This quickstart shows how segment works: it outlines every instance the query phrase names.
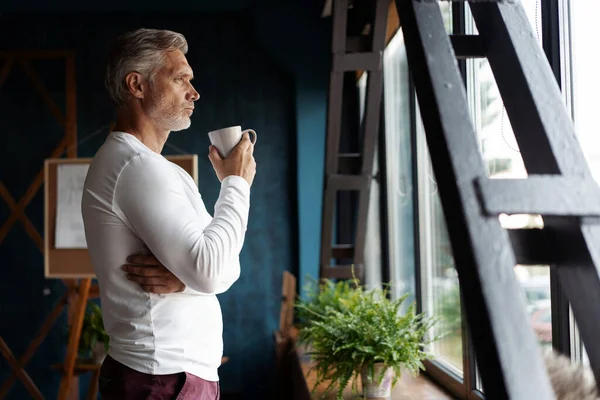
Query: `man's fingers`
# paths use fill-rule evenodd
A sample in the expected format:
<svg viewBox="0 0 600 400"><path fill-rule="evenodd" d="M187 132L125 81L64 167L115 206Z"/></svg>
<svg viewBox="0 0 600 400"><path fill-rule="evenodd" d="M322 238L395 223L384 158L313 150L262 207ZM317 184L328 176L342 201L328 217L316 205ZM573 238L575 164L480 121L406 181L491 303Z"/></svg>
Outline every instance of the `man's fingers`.
<svg viewBox="0 0 600 400"><path fill-rule="evenodd" d="M155 277L164 277L170 274L169 273L168 270L161 265L155 266L143 266L126 264L122 266L123 270L132 274L140 276Z"/></svg>
<svg viewBox="0 0 600 400"><path fill-rule="evenodd" d="M162 277L155 277L141 276L132 274L128 274L127 277L130 281L137 283L143 286L145 285L154 286L164 286L165 284L165 279Z"/></svg>
<svg viewBox="0 0 600 400"><path fill-rule="evenodd" d="M182 284L177 286L154 285L139 285L145 292L157 294L161 294L180 293L185 289L185 285Z"/></svg>
<svg viewBox="0 0 600 400"><path fill-rule="evenodd" d="M127 262L134 264L152 266L156 266L160 265L160 262L154 256L150 255L132 255L127 258Z"/></svg>
<svg viewBox="0 0 600 400"><path fill-rule="evenodd" d="M248 132L244 133L241 140L238 144L236 148L237 151L244 152L248 150L252 144Z"/></svg>
<svg viewBox="0 0 600 400"><path fill-rule="evenodd" d="M171 292L167 286L149 285L141 285L141 287L145 292L157 294L166 294L171 293Z"/></svg>
<svg viewBox="0 0 600 400"><path fill-rule="evenodd" d="M208 157L212 164L215 166L217 162L221 160L221 158L215 146L211 145L209 148L209 153Z"/></svg>

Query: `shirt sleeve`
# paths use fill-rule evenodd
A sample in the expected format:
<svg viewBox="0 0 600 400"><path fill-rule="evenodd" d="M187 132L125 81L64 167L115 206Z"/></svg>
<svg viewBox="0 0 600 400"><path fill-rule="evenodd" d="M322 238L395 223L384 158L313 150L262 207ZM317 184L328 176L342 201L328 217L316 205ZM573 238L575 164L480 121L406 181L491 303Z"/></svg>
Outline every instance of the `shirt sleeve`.
<svg viewBox="0 0 600 400"><path fill-rule="evenodd" d="M146 155L137 155L124 167L118 179L113 204L115 211L125 220L158 260L185 284L188 289L204 294L215 294L224 292L239 278L240 270L238 257L243 245L248 220L250 197L250 188L246 180L238 176L230 176L223 179L213 218L207 225L198 214L186 194L182 181L164 160Z"/></svg>

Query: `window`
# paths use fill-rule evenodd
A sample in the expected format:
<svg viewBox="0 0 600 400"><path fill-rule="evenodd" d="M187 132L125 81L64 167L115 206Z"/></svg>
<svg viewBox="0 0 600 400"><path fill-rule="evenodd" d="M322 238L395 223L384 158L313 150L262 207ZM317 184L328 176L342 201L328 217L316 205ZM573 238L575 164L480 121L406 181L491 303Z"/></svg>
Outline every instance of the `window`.
<svg viewBox="0 0 600 400"><path fill-rule="evenodd" d="M574 2L565 0L559 2L561 13L562 47L563 90L568 106L572 111L576 134L582 148L591 172L597 182L600 182L600 139L598 132L596 117L597 111L597 94L600 89L600 83L597 77L597 70L600 65L600 61L594 53L600 33L600 27L593 18L600 10L600 3L594 2ZM573 318L571 318L572 357L587 364L589 360L581 341Z"/></svg>
<svg viewBox="0 0 600 400"><path fill-rule="evenodd" d="M385 125L388 217L390 278L397 284L394 297L407 292L414 293L421 311L443 317L437 332L450 332L444 339L432 345L435 361L426 364L430 374L460 398L481 398L482 387L467 333L463 330L460 288L454 267L454 262L424 132L409 75L403 37L400 31L390 43L384 54ZM600 82L596 77L600 62L593 51L600 29L593 18L600 13L600 2L558 0L521 0L522 5L540 45L551 55L552 68L561 74L561 85L566 105L574 121L576 133L593 176L600 184L600 140L595 119L597 106L596 95L600 90ZM492 179L527 178L527 173L492 71L486 58L458 62L464 74L468 100L482 158ZM571 314L567 315L567 304L558 292L555 278L547 265L515 265L514 274L521 287L530 324L541 346L558 346L564 350L569 343L561 335L569 335L571 353L574 359L589 362ZM449 34L478 34L466 2L440 1L444 26ZM540 215L500 215L500 223L506 229L543 229L544 221ZM552 337L556 331L561 337Z"/></svg>
<svg viewBox="0 0 600 400"><path fill-rule="evenodd" d="M480 151L488 171L488 176L495 179L526 178L527 174L517 143L490 66L488 60L484 59L470 59L466 61L467 81L467 92L474 124L480 145ZM540 315L551 317L550 270L548 266L528 266L516 265L514 271L517 279L525 295L527 311L533 328L539 343L546 346L552 345L552 328L551 321L540 321ZM506 229L528 229L543 228L543 221L540 215L500 215L500 223ZM541 24L540 18L541 8L540 0L524 0L522 3L538 42L542 47ZM466 12L466 34L477 33L474 21L467 7Z"/></svg>
<svg viewBox="0 0 600 400"><path fill-rule="evenodd" d="M462 317L459 285L449 238L428 150L421 118L417 109L416 126L416 135L418 210L418 227L421 304L421 309L428 314L440 316L441 320L433 330L432 335L447 334L433 344L430 350L437 356L437 361L452 374L459 378L463 377L463 344ZM443 1L439 3L446 30L450 34L453 30L451 2Z"/></svg>
<svg viewBox="0 0 600 400"><path fill-rule="evenodd" d="M459 377L463 376L462 315L461 310L459 285L449 238L429 154L426 143L424 129L419 115L417 119L417 175L419 224L418 231L420 255L421 301L422 310L428 314L440 316L441 320L431 334L435 336L446 333L444 337L432 344L430 350L437 356L437 360Z"/></svg>
<svg viewBox="0 0 600 400"><path fill-rule="evenodd" d="M366 233L365 248L365 286L369 288L381 287L382 281L382 276L381 272L382 268L381 234L380 193L380 183L375 178L371 184ZM360 127L364 122L364 114L365 112L368 72L363 72L357 83L359 102L359 115ZM378 152L376 149L374 158L373 175L377 177L379 168L379 161Z"/></svg>
<svg viewBox="0 0 600 400"><path fill-rule="evenodd" d="M405 306L414 301L416 292L415 279L415 252L413 227L414 223L413 174L413 146L411 136L411 91L409 85L409 76L404 39L400 30L390 42L384 51L384 71L385 135L387 204L388 224L389 274L392 285L392 297L397 298L406 293L410 293L411 297L405 302Z"/></svg>
<svg viewBox="0 0 600 400"><path fill-rule="evenodd" d="M520 151L491 68L487 59L469 59L466 63L466 84L470 108L480 147L481 154L488 171L488 177L495 179L504 179L527 178L527 172L521 156ZM524 294L529 322L540 346L552 346L552 313L549 266L531 266L515 265L514 272ZM540 215L500 215L500 223L506 229L530 229L543 228L543 221ZM532 29L540 45L544 45L541 33L541 4L539 0L523 0L522 3ZM476 34L477 30L469 8L466 8L466 19L465 30L467 34ZM484 391L477 371L475 389Z"/></svg>
<svg viewBox="0 0 600 400"><path fill-rule="evenodd" d="M426 147L423 129L419 118L413 90L410 83L406 52L402 32L398 32L387 46L384 55L385 147L386 154L388 246L389 274L393 290L392 296L396 298L406 293L412 294L409 300L418 300L420 311L443 316L443 321L435 328L434 335L447 331L451 333L433 344L432 350L438 357L438 361L457 379L462 378L463 364L463 337L459 287L436 184ZM452 2L440 2L446 30L452 32Z"/></svg>
<svg viewBox="0 0 600 400"><path fill-rule="evenodd" d="M600 135L598 135L598 123L596 119L598 107L597 96L600 90L600 83L597 72L600 65L600 60L594 50L597 45L597 40L600 35L600 28L594 18L600 10L600 2L574 2L565 2L570 9L570 19L568 25L570 29L570 57L571 73L572 90L571 91L573 118L578 139L581 145L592 173L598 182L600 179Z"/></svg>
<svg viewBox="0 0 600 400"><path fill-rule="evenodd" d="M462 398L477 397L482 390L481 383L463 324L460 289L448 234L414 91L411 87L402 32L399 31L386 49L384 56L386 154L388 216L390 275L392 281L396 283L396 296L406 292L415 293L421 311L443 318L433 334L445 332L447 336L431 345L436 360L427 366L433 376L456 395ZM525 178L527 173L491 69L486 59L473 59L463 63L469 104L483 160L487 166L490 179ZM514 269L515 276L522 288L530 323L541 346L552 345L552 318L550 268L544 265L517 265ZM441 1L440 6L447 33L476 34L477 30L466 3ZM505 229L543 229L543 219L538 215L502 215L499 220ZM522 4L541 47L543 43L541 0L523 0ZM598 161L600 174L600 150L598 150Z"/></svg>

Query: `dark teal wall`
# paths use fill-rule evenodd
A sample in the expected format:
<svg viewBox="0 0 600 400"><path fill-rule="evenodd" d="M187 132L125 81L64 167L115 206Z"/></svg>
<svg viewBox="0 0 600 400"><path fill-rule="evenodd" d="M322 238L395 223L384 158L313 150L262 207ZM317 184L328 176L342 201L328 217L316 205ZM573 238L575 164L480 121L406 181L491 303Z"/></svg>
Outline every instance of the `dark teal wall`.
<svg viewBox="0 0 600 400"><path fill-rule="evenodd" d="M100 81L106 52L111 37L122 31L143 26L173 29L185 34L190 44L189 61L195 72L197 88L201 95L189 130L172 134L163 154L176 154L178 149L199 155L199 185L210 212L218 193L218 183L206 158L208 143L206 132L211 129L237 124L253 128L260 133L256 153L258 172L253 188L251 212L246 244L242 252L242 277L230 291L220 297L223 311L225 352L231 359L220 371L224 391L242 392L245 399L264 398L272 372L273 350L271 333L278 326L282 271L289 270L301 277L308 273L316 275L318 260L327 82L329 65L329 20L319 19L319 9L302 4L285 4L252 11L239 11L215 14L184 13L174 14L4 14L0 16L0 49L72 48L77 50L78 118L79 156L92 156L101 143L114 113ZM64 290L61 282L44 279L42 256L18 222L0 248L0 333L17 356L21 355ZM18 201L60 138L62 132L21 72L15 69L0 92L0 178ZM47 367L62 360L64 353L65 316L61 316L55 327L26 369L47 398L56 397L59 375ZM35 65L61 108L64 100L61 64L41 61ZM41 190L26 211L38 231L43 232L43 199ZM17 382L8 399L28 398L26 392ZM9 375L9 369L4 359L0 358L0 383ZM0 200L0 226L8 218L9 208Z"/></svg>
<svg viewBox="0 0 600 400"><path fill-rule="evenodd" d="M307 275L317 277L319 258L324 164L326 116L331 48L330 29L331 18L317 20L320 2L311 8L309 2L301 5L282 7L276 11L256 13L255 21L257 34L261 41L292 74L295 82L296 139L298 211L299 257L299 289L303 289Z"/></svg>

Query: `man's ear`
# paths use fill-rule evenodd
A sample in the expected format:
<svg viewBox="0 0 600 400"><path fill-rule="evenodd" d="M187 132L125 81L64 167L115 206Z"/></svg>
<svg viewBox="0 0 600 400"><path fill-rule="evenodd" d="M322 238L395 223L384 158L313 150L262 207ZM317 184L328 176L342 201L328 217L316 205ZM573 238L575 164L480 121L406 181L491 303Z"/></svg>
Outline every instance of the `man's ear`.
<svg viewBox="0 0 600 400"><path fill-rule="evenodd" d="M133 96L140 99L144 97L144 85L145 81L143 76L136 72L130 72L125 79L125 83L128 90Z"/></svg>

